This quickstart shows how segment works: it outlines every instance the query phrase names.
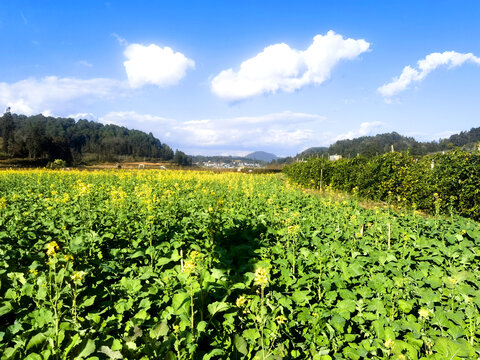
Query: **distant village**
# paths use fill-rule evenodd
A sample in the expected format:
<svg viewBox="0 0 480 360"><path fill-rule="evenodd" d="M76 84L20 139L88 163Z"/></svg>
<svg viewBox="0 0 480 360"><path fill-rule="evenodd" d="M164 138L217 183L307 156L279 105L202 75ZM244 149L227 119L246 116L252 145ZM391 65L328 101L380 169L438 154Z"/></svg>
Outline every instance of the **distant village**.
<svg viewBox="0 0 480 360"><path fill-rule="evenodd" d="M232 160L227 162L221 161L212 161L203 161L195 162L194 164L200 167L203 167L217 169L228 169L257 168L261 168L265 165L263 163L259 162L240 160Z"/></svg>

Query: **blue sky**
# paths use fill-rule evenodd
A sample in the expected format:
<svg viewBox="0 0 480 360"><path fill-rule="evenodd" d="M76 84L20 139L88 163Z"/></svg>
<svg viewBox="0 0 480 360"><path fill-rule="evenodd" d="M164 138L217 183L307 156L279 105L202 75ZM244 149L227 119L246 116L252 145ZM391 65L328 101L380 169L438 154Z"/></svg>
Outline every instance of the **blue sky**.
<svg viewBox="0 0 480 360"><path fill-rule="evenodd" d="M0 107L10 106L15 113L67 116L117 124L150 132L169 145L191 154L243 154L258 150L268 151L282 156L293 155L311 146L326 146L339 139L394 131L423 140L434 140L480 125L480 41L480 3L476 1L138 1L18 1L0 1Z"/></svg>

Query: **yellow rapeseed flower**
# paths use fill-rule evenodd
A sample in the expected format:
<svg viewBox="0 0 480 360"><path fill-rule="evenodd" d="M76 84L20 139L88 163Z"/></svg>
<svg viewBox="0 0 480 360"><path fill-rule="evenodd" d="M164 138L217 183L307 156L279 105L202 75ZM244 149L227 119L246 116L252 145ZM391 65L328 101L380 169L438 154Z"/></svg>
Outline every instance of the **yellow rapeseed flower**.
<svg viewBox="0 0 480 360"><path fill-rule="evenodd" d="M241 307L245 305L246 301L246 297L245 295L241 295L241 296L237 298L236 302L236 306L239 307Z"/></svg>
<svg viewBox="0 0 480 360"><path fill-rule="evenodd" d="M418 313L419 313L420 318L427 319L429 318L432 312L432 311L428 309L423 308L421 309L420 309Z"/></svg>
<svg viewBox="0 0 480 360"><path fill-rule="evenodd" d="M81 282L84 276L84 272L82 271L75 271L71 276L72 281L75 283L77 283Z"/></svg>
<svg viewBox="0 0 480 360"><path fill-rule="evenodd" d="M183 272L189 275L193 273L195 271L196 265L194 261L193 260L190 260L186 261L183 267Z"/></svg>
<svg viewBox="0 0 480 360"><path fill-rule="evenodd" d="M200 257L201 255L198 251L194 250L192 251L191 251L190 255L191 259L195 260L196 259Z"/></svg>
<svg viewBox="0 0 480 360"><path fill-rule="evenodd" d="M265 287L268 285L268 276L269 274L268 270L262 267L260 267L256 269L255 273L254 284L258 286Z"/></svg>
<svg viewBox="0 0 480 360"><path fill-rule="evenodd" d="M394 343L394 341L392 339L388 338L385 342L385 344L384 344L387 349L392 347Z"/></svg>
<svg viewBox="0 0 480 360"><path fill-rule="evenodd" d="M46 254L49 256L53 257L56 256L56 252L61 249L60 248L56 241L53 241L47 244L47 250Z"/></svg>
<svg viewBox="0 0 480 360"><path fill-rule="evenodd" d="M281 315L280 315L275 318L275 319L279 325L280 325L284 324L287 320L287 318L285 316Z"/></svg>

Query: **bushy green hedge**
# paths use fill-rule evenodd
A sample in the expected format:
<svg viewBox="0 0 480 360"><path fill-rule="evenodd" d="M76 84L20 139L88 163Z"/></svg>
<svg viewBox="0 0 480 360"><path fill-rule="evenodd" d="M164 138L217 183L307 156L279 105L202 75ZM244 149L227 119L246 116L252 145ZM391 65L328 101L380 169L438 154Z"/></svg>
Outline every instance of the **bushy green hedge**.
<svg viewBox="0 0 480 360"><path fill-rule="evenodd" d="M332 162L324 159L310 159L305 162L292 163L283 170L291 180L304 186L315 188L326 186L343 191L356 192L361 196L380 201L394 202L401 205L423 209L433 213L445 213L454 212L480 221L480 152L471 153L460 151L452 151L447 153L425 156L418 159L408 154L398 153L390 153L368 159L360 157Z"/></svg>

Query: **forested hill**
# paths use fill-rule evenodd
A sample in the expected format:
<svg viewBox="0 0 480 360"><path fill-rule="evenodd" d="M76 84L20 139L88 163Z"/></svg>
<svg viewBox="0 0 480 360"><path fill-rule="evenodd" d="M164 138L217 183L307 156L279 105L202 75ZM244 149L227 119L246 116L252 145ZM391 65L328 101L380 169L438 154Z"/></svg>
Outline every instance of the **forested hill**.
<svg viewBox="0 0 480 360"><path fill-rule="evenodd" d="M297 158L314 156L328 154L338 154L347 157L352 157L358 154L369 157L390 152L393 145L395 151L408 151L413 155L421 156L426 154L450 149L455 147L459 147L468 150L472 150L477 146L480 139L480 127L452 135L448 138L430 142L420 142L411 137L405 137L395 132L375 135L376 136L365 136L353 139L341 140L337 141L329 147L310 148L297 155Z"/></svg>
<svg viewBox="0 0 480 360"><path fill-rule="evenodd" d="M128 157L132 159L141 158L164 160L173 159L174 153L168 145L162 143L150 133L148 134L138 130L130 130L124 127L113 125L104 125L95 121L81 120L76 121L70 118L64 118L46 117L42 115L28 116L6 113L0 119L0 135L2 139L0 151L4 156L20 158L41 159L62 159L68 162L78 163L87 160L107 160L114 161Z"/></svg>

